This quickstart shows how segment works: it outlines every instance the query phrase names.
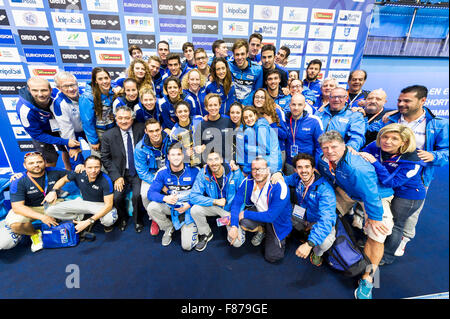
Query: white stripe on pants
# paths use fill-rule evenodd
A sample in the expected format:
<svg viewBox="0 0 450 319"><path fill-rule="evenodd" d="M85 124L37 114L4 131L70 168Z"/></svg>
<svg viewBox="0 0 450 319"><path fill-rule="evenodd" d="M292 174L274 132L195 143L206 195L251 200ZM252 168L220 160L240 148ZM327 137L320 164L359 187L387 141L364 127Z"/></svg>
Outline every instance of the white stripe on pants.
<svg viewBox="0 0 450 319"><path fill-rule="evenodd" d="M90 214L94 215L101 210L104 206L104 202L96 202L86 201L79 197L73 200L64 201L48 207L46 214L55 218L63 220L82 220L85 214ZM102 217L100 219L101 224L105 226L112 226L117 219L117 212L115 208L114 208L109 212Z"/></svg>

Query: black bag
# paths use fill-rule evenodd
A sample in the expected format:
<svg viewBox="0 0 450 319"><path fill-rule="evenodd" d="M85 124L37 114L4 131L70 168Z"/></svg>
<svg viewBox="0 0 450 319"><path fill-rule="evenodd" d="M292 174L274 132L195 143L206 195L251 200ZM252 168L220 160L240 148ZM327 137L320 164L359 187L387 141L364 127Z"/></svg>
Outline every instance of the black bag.
<svg viewBox="0 0 450 319"><path fill-rule="evenodd" d="M355 244L356 243L351 226L342 216L338 216L336 223L336 239L331 248L327 252L327 262L332 268L337 270L346 276L351 277L357 276L365 272L367 267L371 264L369 258L365 255L364 251Z"/></svg>

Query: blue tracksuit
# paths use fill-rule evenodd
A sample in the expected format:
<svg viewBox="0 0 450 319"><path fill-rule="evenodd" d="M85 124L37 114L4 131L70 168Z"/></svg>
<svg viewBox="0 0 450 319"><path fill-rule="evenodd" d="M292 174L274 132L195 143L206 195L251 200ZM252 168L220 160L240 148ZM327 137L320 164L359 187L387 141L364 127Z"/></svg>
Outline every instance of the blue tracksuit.
<svg viewBox="0 0 450 319"><path fill-rule="evenodd" d="M160 71L155 77L152 77L153 84L155 93L157 98L162 98L163 96L163 84L162 75Z"/></svg>
<svg viewBox="0 0 450 319"><path fill-rule="evenodd" d="M135 116L135 121L145 123L148 119L153 118L157 120L158 121L160 121L160 118L158 101L157 99L154 109L150 111L145 108L139 100L139 102L134 108L135 113L136 117Z"/></svg>
<svg viewBox="0 0 450 319"><path fill-rule="evenodd" d="M241 170L232 171L228 164L224 163L223 188L221 191L210 169L207 165L203 168L197 176L190 194L190 201L196 205L210 207L208 206L213 206L213 199L226 198L226 204L223 209L226 211L230 211L232 203L238 188L244 178Z"/></svg>
<svg viewBox="0 0 450 319"><path fill-rule="evenodd" d="M307 239L311 241L316 245L321 245L326 238L332 231L332 227L335 225L337 216L336 211L336 199L333 187L327 182L325 178L316 173L314 182L306 189L298 174L296 173L284 178L286 183L289 187L295 187L297 199L296 204L306 209L304 219L309 222L314 224Z"/></svg>
<svg viewBox="0 0 450 319"><path fill-rule="evenodd" d="M209 82L206 84L205 91L205 95L212 93L219 94L221 98L222 102L221 108L220 110L220 114L224 115L228 115L230 108L231 104L237 101L236 98L236 89L233 83L232 84L229 91L227 95L225 93L223 85L216 83L218 82L212 81L214 82Z"/></svg>
<svg viewBox="0 0 450 319"><path fill-rule="evenodd" d="M427 163L422 172L423 183L428 188L433 178L434 166L443 166L448 164L449 150L449 123L448 119L444 119L436 116L426 107L424 107L426 114L425 118L426 120L426 137L425 150L433 154L434 158L433 162ZM381 120L370 125L368 131L378 131L383 127L391 123L398 123L402 114L398 113L390 116L388 119L388 123L384 124Z"/></svg>
<svg viewBox="0 0 450 319"><path fill-rule="evenodd" d="M330 111L330 107L328 104L322 112L316 112L315 115L321 119L325 132L332 130L338 131L342 136L346 144L357 151L364 145L365 141L366 124L363 115L359 112L354 112L347 106L333 116Z"/></svg>
<svg viewBox="0 0 450 319"><path fill-rule="evenodd" d="M317 116L308 114L309 113L303 110L303 115L297 120L293 119L290 113L287 114L286 124L288 136L287 135L286 150L286 162L292 165L292 158L299 153L306 153L316 158L321 154L321 150L318 139L323 132L323 128L321 120ZM295 153L295 148L297 148L297 153Z"/></svg>
<svg viewBox="0 0 450 319"><path fill-rule="evenodd" d="M158 100L160 118L163 128L167 128L172 129L175 124L178 120L175 115L175 111L173 105L168 96L164 95L164 97ZM194 99L190 96L182 93L181 99L187 102L191 105L191 115L197 114L197 110L194 108L196 107Z"/></svg>
<svg viewBox="0 0 450 319"><path fill-rule="evenodd" d="M204 116L208 114L208 113L205 108L204 101L205 97L207 93L206 92L205 87L201 87L198 93L196 94L187 89L183 89L183 93L187 96L189 96L194 102L194 108L191 110L195 112L190 114L192 115L199 115L203 117Z"/></svg>
<svg viewBox="0 0 450 319"><path fill-rule="evenodd" d="M151 201L155 201L159 203L163 203L164 194L161 193L164 186L168 189L168 194L178 193L179 203L189 202L191 206L196 203L190 202L190 193L196 177L199 172L198 168L192 168L186 163L179 178L171 171L170 164L158 171L148 191L148 199ZM171 212L172 222L175 229L179 230L184 224L188 225L194 222L190 214L190 208L184 212L185 218L183 222L180 222L179 217L180 213L171 206Z"/></svg>
<svg viewBox="0 0 450 319"><path fill-rule="evenodd" d="M372 164L376 171L380 183L387 187L393 188L395 197L414 200L423 200L426 196L426 190L421 178L422 168L427 165L418 156L416 151L395 156L391 156L383 161L382 156L383 153L380 148L376 146L375 140L362 150L371 154L378 160Z"/></svg>
<svg viewBox="0 0 450 319"><path fill-rule="evenodd" d="M292 231L292 224L291 220L292 206L290 202L290 194L287 186L283 181L275 184L270 184L268 188L268 194L267 198L268 202L268 210L266 211L257 212L249 210L244 210L244 218L260 222L273 224L274 231L280 242ZM239 223L239 213L247 206L253 206L254 204L251 200L251 198L254 186L254 180L249 176L243 180L239 187L231 207L231 217L230 226L234 226L238 227Z"/></svg>
<svg viewBox="0 0 450 319"><path fill-rule="evenodd" d="M149 138L147 134L144 135L143 139L136 144L134 152L135 165L136 171L140 179L150 184L151 184L153 180L158 169L163 165L168 165L166 160L169 146L170 146L170 141L169 137L165 131L162 131L162 145L160 150L152 146Z"/></svg>
<svg viewBox="0 0 450 319"><path fill-rule="evenodd" d="M374 167L368 162L358 155L353 155L350 151L346 150L342 158L338 162L334 174L330 170L329 163L327 159L322 156L318 162L318 169L321 175L325 177L331 185L338 186L347 193L349 197L355 200L362 201L369 219L380 221L382 220L383 210L381 199L393 195L393 190L382 185L379 181Z"/></svg>
<svg viewBox="0 0 450 319"><path fill-rule="evenodd" d="M313 91L317 99L320 95L321 93L321 81L318 79L314 81L310 82L306 79L304 79L303 82L303 87Z"/></svg>
<svg viewBox="0 0 450 319"><path fill-rule="evenodd" d="M253 95L255 91L263 86L263 73L262 66L258 64L247 59L248 65L244 70L241 70L236 64L234 60L229 63L230 70L232 74L232 78L236 89L236 97L238 101L244 105L253 105Z"/></svg>

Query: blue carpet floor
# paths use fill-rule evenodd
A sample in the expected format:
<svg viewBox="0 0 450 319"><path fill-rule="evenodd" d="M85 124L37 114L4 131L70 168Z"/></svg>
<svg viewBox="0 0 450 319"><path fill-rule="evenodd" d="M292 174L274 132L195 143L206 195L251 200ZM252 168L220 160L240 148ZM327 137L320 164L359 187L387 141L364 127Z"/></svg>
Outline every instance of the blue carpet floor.
<svg viewBox="0 0 450 319"><path fill-rule="evenodd" d="M12 250L0 252L0 298L100 298L150 298L207 299L214 298L239 299L243 298L270 299L313 299L324 298L352 299L356 283L355 279L347 278L333 271L325 265L319 268L312 266L308 260L301 260L294 255L299 242L295 237L289 238L285 259L278 264L270 264L264 261L261 248L251 246L249 235L244 246L239 249L229 247L224 228L213 227L214 237L204 252L183 252L180 245L180 234L176 233L170 246L161 247L161 234L154 238L149 235L148 221L142 234L135 233L133 225L129 225L124 233L117 229L105 235L101 226L94 228L98 238L93 242L83 242L73 248L46 250L31 254L28 237ZM416 238L408 244L406 254L394 264L380 268L380 287L372 291L375 299L404 298L449 291L449 242L448 167L438 169L418 224ZM80 276L80 288L66 288L66 278L72 274L70 265L77 265Z"/></svg>

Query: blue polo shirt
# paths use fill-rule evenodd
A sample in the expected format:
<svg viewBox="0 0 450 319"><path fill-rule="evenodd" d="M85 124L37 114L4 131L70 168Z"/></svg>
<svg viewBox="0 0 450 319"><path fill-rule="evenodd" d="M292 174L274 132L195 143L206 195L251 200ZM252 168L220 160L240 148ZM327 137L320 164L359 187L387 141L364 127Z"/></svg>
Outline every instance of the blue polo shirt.
<svg viewBox="0 0 450 319"><path fill-rule="evenodd" d="M91 183L88 178L86 172L78 173L72 172L67 173L67 177L70 181L74 181L80 190L81 195L83 200L87 201L96 202L104 202L104 196L108 195L113 194L113 184L111 180L107 175L102 172L98 175L95 181Z"/></svg>
<svg viewBox="0 0 450 319"><path fill-rule="evenodd" d="M22 177L18 179L13 181L10 186L10 202L19 202L24 201L25 206L33 207L37 207L42 206L42 202L45 196L39 189L31 180L28 176L26 172L24 172ZM46 194L52 190L54 185L60 178L64 177L68 173L64 170L59 170L51 168L46 168L44 175L38 178L33 178L36 182Z"/></svg>

